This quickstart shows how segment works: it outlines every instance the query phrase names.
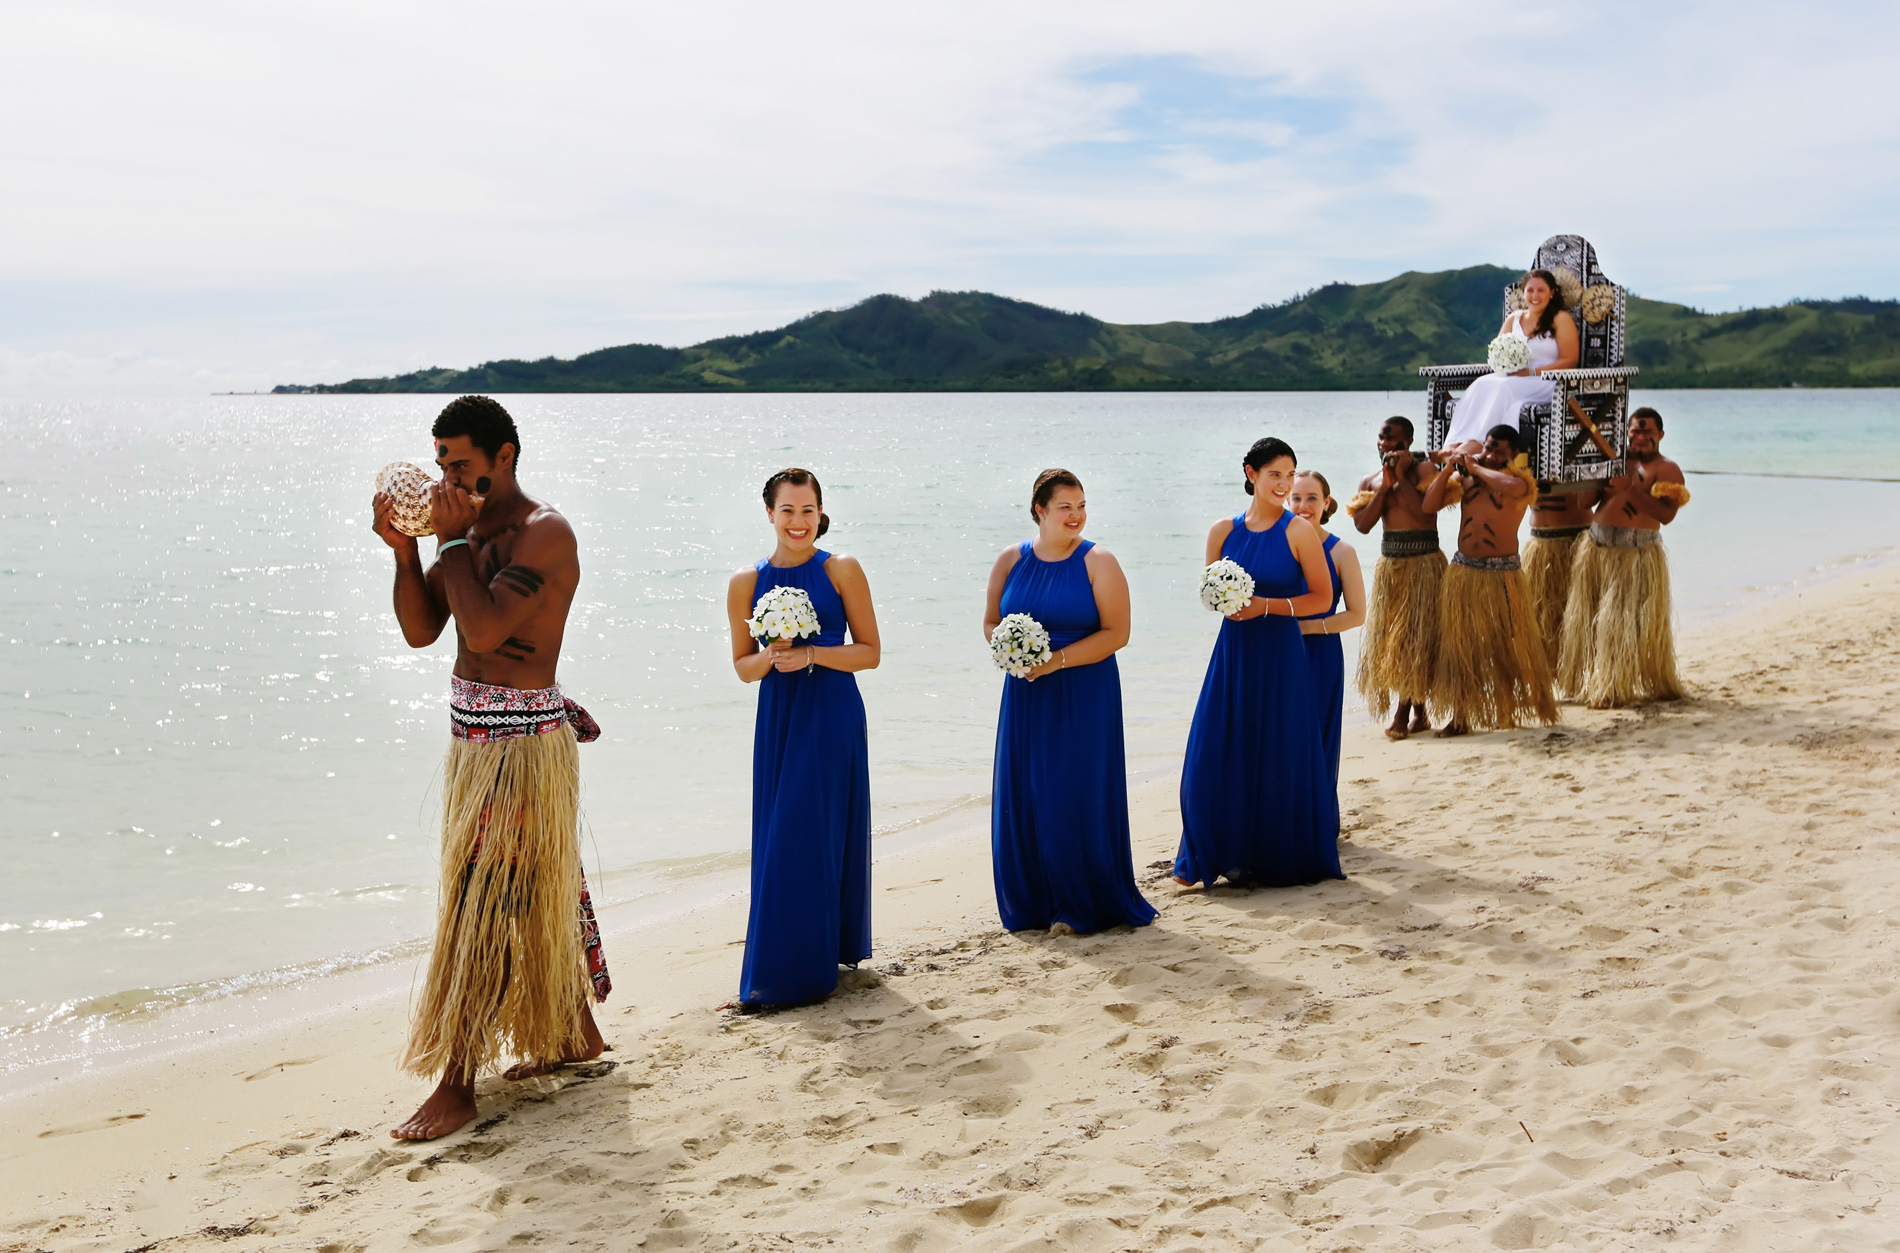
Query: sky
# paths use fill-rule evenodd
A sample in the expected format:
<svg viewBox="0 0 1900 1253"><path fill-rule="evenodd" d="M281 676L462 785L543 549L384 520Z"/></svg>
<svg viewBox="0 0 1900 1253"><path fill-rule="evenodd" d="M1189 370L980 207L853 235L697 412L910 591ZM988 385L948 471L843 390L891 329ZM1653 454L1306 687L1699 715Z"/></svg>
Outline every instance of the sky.
<svg viewBox="0 0 1900 1253"><path fill-rule="evenodd" d="M632 341L676 345L768 327L882 292L982 289L1126 323L1223 317L1324 284L1486 263L1522 266L1548 234L1585 234L1610 277L1643 295L1719 310L1846 294L1900 297L1900 6L1838 3L1496 4L1413 2L1041 3L490 3L11 0L0 8L0 108L0 396L191 395L585 351Z"/></svg>

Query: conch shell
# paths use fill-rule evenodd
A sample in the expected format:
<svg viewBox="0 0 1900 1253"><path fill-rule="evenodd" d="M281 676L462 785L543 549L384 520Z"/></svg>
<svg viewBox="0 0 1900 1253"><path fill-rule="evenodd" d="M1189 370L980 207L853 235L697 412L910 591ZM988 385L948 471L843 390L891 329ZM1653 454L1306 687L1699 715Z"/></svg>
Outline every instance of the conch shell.
<svg viewBox="0 0 1900 1253"><path fill-rule="evenodd" d="M388 495L392 503L391 520L397 530L413 538L431 534L430 513L430 492L437 482L429 473L412 462L398 461L385 466L376 476L375 491Z"/></svg>

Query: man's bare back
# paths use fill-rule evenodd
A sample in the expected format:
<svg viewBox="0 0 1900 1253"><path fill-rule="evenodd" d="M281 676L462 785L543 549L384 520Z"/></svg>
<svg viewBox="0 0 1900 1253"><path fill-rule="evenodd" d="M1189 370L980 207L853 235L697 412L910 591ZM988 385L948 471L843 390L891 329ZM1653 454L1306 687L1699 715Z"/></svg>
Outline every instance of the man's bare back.
<svg viewBox="0 0 1900 1253"><path fill-rule="evenodd" d="M1540 484L1536 502L1532 509L1530 521L1533 528L1554 530L1587 527L1592 519L1592 511L1601 489L1593 485L1585 490L1555 490L1552 485Z"/></svg>

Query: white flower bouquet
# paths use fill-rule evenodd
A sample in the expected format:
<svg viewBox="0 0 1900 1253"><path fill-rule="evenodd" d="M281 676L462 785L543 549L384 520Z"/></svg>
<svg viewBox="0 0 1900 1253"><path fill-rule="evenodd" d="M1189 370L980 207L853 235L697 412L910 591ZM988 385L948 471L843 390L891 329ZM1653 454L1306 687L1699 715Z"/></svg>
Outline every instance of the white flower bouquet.
<svg viewBox="0 0 1900 1253"><path fill-rule="evenodd" d="M1208 609L1226 616L1244 609L1253 596L1255 585L1253 578L1242 566L1228 558L1222 558L1205 568L1200 591L1200 602Z"/></svg>
<svg viewBox="0 0 1900 1253"><path fill-rule="evenodd" d="M1528 367L1530 360L1530 352L1527 340L1521 335L1506 332L1490 342L1487 352L1488 363L1495 372L1501 374L1513 374Z"/></svg>
<svg viewBox="0 0 1900 1253"><path fill-rule="evenodd" d="M753 638L768 646L778 641L795 642L818 634L822 628L815 608L807 592L800 588L780 585L769 590L756 601L753 615L745 624Z"/></svg>
<svg viewBox="0 0 1900 1253"><path fill-rule="evenodd" d="M1026 677L1030 670L1050 660L1053 655L1047 630L1029 614L1013 613L1004 617L990 637L990 647L993 660L998 668L1015 677Z"/></svg>

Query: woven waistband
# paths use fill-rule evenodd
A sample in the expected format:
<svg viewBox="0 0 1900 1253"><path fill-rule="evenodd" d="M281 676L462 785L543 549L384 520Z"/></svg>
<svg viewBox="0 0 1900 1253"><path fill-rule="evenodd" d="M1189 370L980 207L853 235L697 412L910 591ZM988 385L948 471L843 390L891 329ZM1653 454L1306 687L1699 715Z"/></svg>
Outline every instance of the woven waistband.
<svg viewBox="0 0 1900 1253"><path fill-rule="evenodd" d="M1584 526L1562 527L1539 527L1533 526L1530 531L1532 538L1547 540L1555 540L1572 539L1590 528Z"/></svg>
<svg viewBox="0 0 1900 1253"><path fill-rule="evenodd" d="M1593 523L1589 529L1592 540L1600 547L1621 548L1643 548L1661 543L1661 530L1614 526Z"/></svg>
<svg viewBox="0 0 1900 1253"><path fill-rule="evenodd" d="M1476 570L1488 572L1501 573L1517 571L1521 569L1520 555L1514 554L1485 558L1470 557L1461 552L1455 552L1451 558L1451 563Z"/></svg>
<svg viewBox="0 0 1900 1253"><path fill-rule="evenodd" d="M1380 548L1381 555L1390 558L1402 558L1428 555L1439 551L1439 539L1437 530L1388 530L1382 533Z"/></svg>
<svg viewBox="0 0 1900 1253"><path fill-rule="evenodd" d="M478 743L552 733L566 723L573 723L579 742L590 742L601 734L598 725L577 703L566 699L558 685L540 689L517 689L481 683L451 675L450 716L452 737Z"/></svg>

